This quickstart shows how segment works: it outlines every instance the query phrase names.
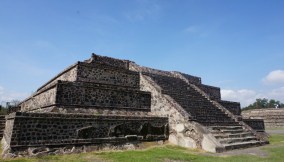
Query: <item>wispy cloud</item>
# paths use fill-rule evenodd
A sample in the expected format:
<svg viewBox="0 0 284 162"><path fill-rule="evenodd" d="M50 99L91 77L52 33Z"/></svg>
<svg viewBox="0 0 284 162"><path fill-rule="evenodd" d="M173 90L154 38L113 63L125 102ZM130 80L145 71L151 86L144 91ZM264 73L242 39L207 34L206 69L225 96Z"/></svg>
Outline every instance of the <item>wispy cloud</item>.
<svg viewBox="0 0 284 162"><path fill-rule="evenodd" d="M8 102L14 100L20 100L20 101L24 99L30 95L30 93L22 92L17 92L8 90L1 86L0 87L0 104L2 104L2 105L6 103L4 102Z"/></svg>
<svg viewBox="0 0 284 162"><path fill-rule="evenodd" d="M273 70L275 71L271 71L263 80L264 83L267 84L284 84L284 70Z"/></svg>
<svg viewBox="0 0 284 162"><path fill-rule="evenodd" d="M204 29L202 26L198 25L189 25L189 26L183 29L182 32L185 34L189 35L193 35L197 36L201 38L208 37L208 32L205 30Z"/></svg>
<svg viewBox="0 0 284 162"><path fill-rule="evenodd" d="M12 64L14 67L9 69L11 72L12 70L15 75L23 75L23 72L26 76L33 77L40 77L53 74L53 71L51 69L45 68L42 67L31 61L32 62L23 62L20 60L15 60L11 62L11 66Z"/></svg>
<svg viewBox="0 0 284 162"><path fill-rule="evenodd" d="M48 41L42 40L37 40L31 43L33 44L30 44L34 47L44 49L56 49L57 47L55 45Z"/></svg>
<svg viewBox="0 0 284 162"><path fill-rule="evenodd" d="M264 91L259 91L248 89L238 89L240 90L225 89L221 90L221 95L224 100L236 101L241 103L242 107L245 107L254 102L258 98L276 99L284 103L284 86L282 86L283 83L284 85L284 70L276 70L272 71L266 76L262 79L262 82L269 85L273 84L277 85L281 84L282 85L281 86L270 90Z"/></svg>
<svg viewBox="0 0 284 162"><path fill-rule="evenodd" d="M272 98L282 101L284 104L284 87L279 87L281 88L274 89L268 93L268 97L269 96Z"/></svg>
<svg viewBox="0 0 284 162"><path fill-rule="evenodd" d="M156 1L150 0L152 1L146 0L138 0L140 1L136 1L138 7L137 7L130 11L127 11L125 15L128 20L132 22L142 21L148 19L156 19L161 13L162 9L161 5L159 5Z"/></svg>
<svg viewBox="0 0 284 162"><path fill-rule="evenodd" d="M184 32L189 33L194 33L198 32L198 27L193 25L191 26L190 26L184 29Z"/></svg>
<svg viewBox="0 0 284 162"><path fill-rule="evenodd" d="M240 102L242 107L248 106L250 104L254 102L256 98L263 98L262 94L258 94L258 93L252 90L246 89L234 90L228 89L224 89L222 90L221 91L221 95L223 100L233 101Z"/></svg>
<svg viewBox="0 0 284 162"><path fill-rule="evenodd" d="M232 80L219 80L221 81L217 81L216 84L225 84L232 83L234 81Z"/></svg>

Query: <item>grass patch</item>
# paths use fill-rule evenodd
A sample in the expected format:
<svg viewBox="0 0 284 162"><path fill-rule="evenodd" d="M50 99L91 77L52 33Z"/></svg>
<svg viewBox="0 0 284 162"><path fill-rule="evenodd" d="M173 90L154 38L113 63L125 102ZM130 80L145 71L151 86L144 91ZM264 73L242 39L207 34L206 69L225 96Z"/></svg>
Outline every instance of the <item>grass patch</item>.
<svg viewBox="0 0 284 162"><path fill-rule="evenodd" d="M239 162L243 162L247 161L254 162L279 162L284 161L284 156L283 152L284 148L284 145L281 147L265 149L272 154L268 157L264 158L251 155L243 155L223 157L206 155L194 150L191 150L175 146L171 146L167 145L167 146L163 147L148 149L150 150L136 151L113 152L105 152L97 155L105 159L108 159L114 162L163 162L167 160L174 160L184 162Z"/></svg>
<svg viewBox="0 0 284 162"><path fill-rule="evenodd" d="M264 147L263 150L269 153L269 156L264 158L251 155L243 155L222 157L218 156L212 156L215 154L204 155L204 151L188 149L177 146L170 145L158 146L151 146L147 149L140 150L120 151L113 151L95 152L76 154L66 155L62 155L46 156L38 158L21 158L6 160L4 161L17 162L44 162L59 161L90 162L94 161L103 162L109 161L114 162L166 162L172 160L179 162L242 162L246 161L253 162L284 162L284 135L272 135L270 138L270 142L271 144ZM1 161L5 160L0 160Z"/></svg>
<svg viewBox="0 0 284 162"><path fill-rule="evenodd" d="M145 150L140 150L136 151L134 150L130 151L118 152L105 152L97 155L100 155L98 156L105 158L103 159L108 159L119 162L130 162L128 161L134 162L132 161L139 162L146 162L144 161L151 162L164 161L167 159L185 161L194 161L197 157L197 155L191 154L188 153L188 150L181 147L166 145L167 146L160 147L156 147Z"/></svg>
<svg viewBox="0 0 284 162"><path fill-rule="evenodd" d="M271 145L276 144L283 144L284 146L284 134L276 134L269 137L270 144L273 144ZM283 151L284 153L284 150Z"/></svg>

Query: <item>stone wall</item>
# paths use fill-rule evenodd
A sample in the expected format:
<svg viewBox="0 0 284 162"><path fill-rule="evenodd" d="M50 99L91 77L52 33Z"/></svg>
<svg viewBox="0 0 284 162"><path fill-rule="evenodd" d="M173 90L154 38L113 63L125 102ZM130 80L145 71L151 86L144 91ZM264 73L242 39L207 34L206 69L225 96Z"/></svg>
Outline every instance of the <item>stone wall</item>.
<svg viewBox="0 0 284 162"><path fill-rule="evenodd" d="M151 113L150 110L137 109L121 108L117 108L95 107L97 108L91 107L85 107L77 106L79 107L73 106L74 107L68 106L63 106L57 105L59 106L52 106L44 108L38 109L36 109L28 112L41 113L51 113L49 112L56 113L64 114L69 113L83 114L102 115L118 115L137 116L145 116L150 115L151 117Z"/></svg>
<svg viewBox="0 0 284 162"><path fill-rule="evenodd" d="M102 107L125 108L134 109L138 110L141 109L150 111L151 99L151 93L138 90L121 87L107 85L82 82L62 82L58 84L57 103L61 105L71 106L94 107Z"/></svg>
<svg viewBox="0 0 284 162"><path fill-rule="evenodd" d="M238 102L227 101L221 100L217 102L221 103L220 104L228 110L235 115L241 115L241 112L240 103Z"/></svg>
<svg viewBox="0 0 284 162"><path fill-rule="evenodd" d="M112 66L117 68L126 69L128 70L129 68L129 62L131 61L126 60L116 59L109 57L97 55L93 53L91 59L85 61L85 62L90 63L98 63L107 65Z"/></svg>
<svg viewBox="0 0 284 162"><path fill-rule="evenodd" d="M4 137L3 136L3 132L5 128L5 116L4 115L0 115L0 138Z"/></svg>
<svg viewBox="0 0 284 162"><path fill-rule="evenodd" d="M212 86L207 85L201 84L197 86L206 93L211 98L209 99L217 100L221 100L221 96L220 89L221 88Z"/></svg>
<svg viewBox="0 0 284 162"><path fill-rule="evenodd" d="M266 129L273 128L284 128L284 109L280 109L270 108L268 109L257 109L244 111L243 110L242 115L244 118L255 119L262 119L264 120L264 124Z"/></svg>
<svg viewBox="0 0 284 162"><path fill-rule="evenodd" d="M265 130L264 120L262 119L243 119L244 122L248 125L255 130L259 132L264 132Z"/></svg>
<svg viewBox="0 0 284 162"><path fill-rule="evenodd" d="M14 122L14 120L7 120L8 116L8 114L5 118L6 120L5 124L5 128L4 132L3 137L4 140L1 141L3 150L9 149L10 144L13 132Z"/></svg>
<svg viewBox="0 0 284 162"><path fill-rule="evenodd" d="M21 106L21 111L30 111L36 109L47 107L56 104L56 97L57 89L55 84L54 86L50 87L48 88L50 89L46 89L35 94L23 102L22 102L20 106Z"/></svg>
<svg viewBox="0 0 284 162"><path fill-rule="evenodd" d="M97 54L92 54L92 55L91 59L87 60L84 62L78 62L70 66L57 75L38 89L37 91L40 91L45 89L54 84L59 80L66 81L89 81L99 83L115 84L127 86L133 86L137 87L137 82L135 82L137 79L137 74L135 78L135 74L134 72L129 71L129 62L128 60L124 60L116 59L108 57L96 55ZM80 76L79 80L77 75L82 73L81 78ZM85 66L88 66L94 68L91 70ZM84 65L80 69L79 65ZM78 67L81 71L76 71L78 70ZM119 73L118 73L114 71L119 71ZM122 71L122 73L127 73L125 74L121 74ZM114 68L109 68L112 67ZM139 84L139 79L138 82Z"/></svg>
<svg viewBox="0 0 284 162"><path fill-rule="evenodd" d="M21 111L29 111L54 106L76 107L103 108L107 108L128 109L139 110L150 111L151 99L151 93L141 91L136 89L103 84L98 84L87 82L73 82L59 81L56 85L50 88L35 95L21 104Z"/></svg>
<svg viewBox="0 0 284 162"><path fill-rule="evenodd" d="M109 84L128 87L139 88L139 74L136 72L131 71L123 69L115 68L111 66L102 64L95 63L91 64L85 63L80 62L78 65L78 74L77 81L88 82L100 83L105 84Z"/></svg>
<svg viewBox="0 0 284 162"><path fill-rule="evenodd" d="M199 77L194 76L187 74L182 73L180 72L176 72L179 73L187 79L190 83L198 85L201 84L201 78Z"/></svg>
<svg viewBox="0 0 284 162"><path fill-rule="evenodd" d="M146 141L157 140L164 140L168 138L167 127L168 119L161 117L152 117L146 116L142 117L124 116L101 116L81 114L82 115L74 114L59 114L25 113L16 112L7 116L6 128L4 137L7 144L9 144L12 150L17 147L45 146L62 145L94 144L102 143L123 142L130 140Z"/></svg>

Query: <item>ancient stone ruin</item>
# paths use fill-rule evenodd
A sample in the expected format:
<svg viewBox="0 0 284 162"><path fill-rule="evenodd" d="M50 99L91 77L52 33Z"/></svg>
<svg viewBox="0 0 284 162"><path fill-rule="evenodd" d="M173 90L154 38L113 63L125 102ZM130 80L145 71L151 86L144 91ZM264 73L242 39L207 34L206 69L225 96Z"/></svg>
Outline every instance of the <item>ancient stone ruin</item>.
<svg viewBox="0 0 284 162"><path fill-rule="evenodd" d="M284 128L284 110L283 108L279 109L273 108L269 108L267 109L258 109L243 111L242 114L245 119L254 120L263 120L265 128Z"/></svg>
<svg viewBox="0 0 284 162"><path fill-rule="evenodd" d="M201 78L177 72L162 71L141 66L127 60L121 60L93 54L89 60L75 63L56 76L38 89L32 96L21 102L20 107L6 116L6 124L2 141L3 155L7 157L30 156L41 154L48 154L85 151L109 147L115 147L121 149L128 145L146 141L167 141L181 146L193 148L200 148L212 152L219 152L234 149L262 145L268 142L263 132L264 128L260 126L263 121L243 121L240 115L240 103L221 100L220 88L202 84Z"/></svg>

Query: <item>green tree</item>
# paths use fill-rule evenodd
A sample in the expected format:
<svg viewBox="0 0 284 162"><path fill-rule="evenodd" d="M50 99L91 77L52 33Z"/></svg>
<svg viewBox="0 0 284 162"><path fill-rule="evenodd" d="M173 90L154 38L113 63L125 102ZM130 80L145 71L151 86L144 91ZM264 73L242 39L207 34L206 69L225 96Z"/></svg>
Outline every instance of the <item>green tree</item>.
<svg viewBox="0 0 284 162"><path fill-rule="evenodd" d="M243 108L242 111L246 110L255 109L270 108L274 108L277 104L278 106L278 108L284 108L284 104L279 101L275 100L276 99L271 99L269 100L265 98L259 98L257 99L256 100L256 101L248 106Z"/></svg>

